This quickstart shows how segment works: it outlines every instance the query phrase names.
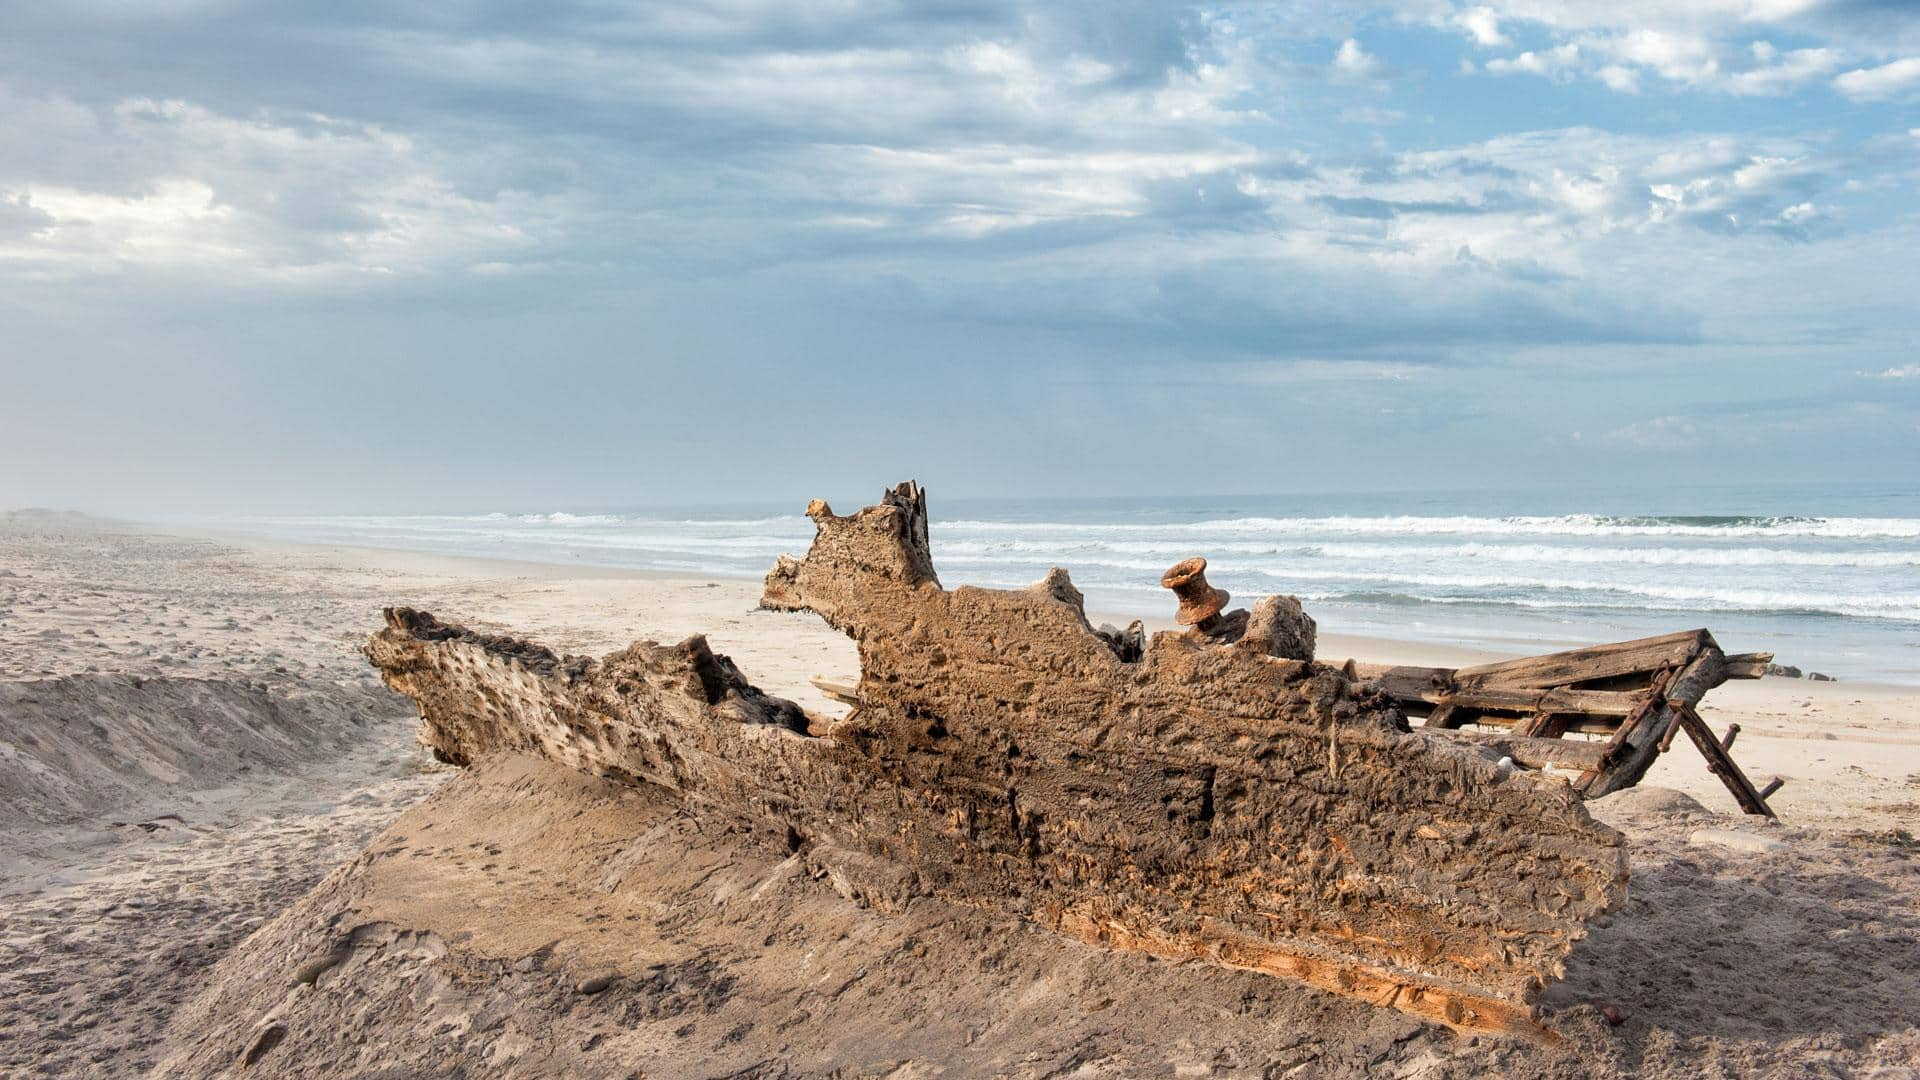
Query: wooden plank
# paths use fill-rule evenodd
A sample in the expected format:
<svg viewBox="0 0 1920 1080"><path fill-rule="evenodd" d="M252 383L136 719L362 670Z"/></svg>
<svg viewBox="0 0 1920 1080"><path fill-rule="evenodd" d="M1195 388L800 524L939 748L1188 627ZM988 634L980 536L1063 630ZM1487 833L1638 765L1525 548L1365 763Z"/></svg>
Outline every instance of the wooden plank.
<svg viewBox="0 0 1920 1080"><path fill-rule="evenodd" d="M841 703L858 707L864 703L857 686L834 680L824 676L814 676L809 680L824 696Z"/></svg>
<svg viewBox="0 0 1920 1080"><path fill-rule="evenodd" d="M1719 777L1746 813L1771 817L1775 816L1764 798L1742 771L1689 704L1682 704L1675 708L1682 728L1707 760L1709 769Z"/></svg>
<svg viewBox="0 0 1920 1080"><path fill-rule="evenodd" d="M1645 699L1644 692L1495 687L1476 687L1451 691L1432 689L1404 696L1393 694L1401 702L1416 701L1442 706L1523 713L1567 713L1600 716L1626 716L1634 712Z"/></svg>
<svg viewBox="0 0 1920 1080"><path fill-rule="evenodd" d="M1723 681L1721 674L1723 655L1709 637L1700 654L1657 687L1662 698L1638 717L1624 723L1613 741L1607 766L1590 777L1583 777L1584 785L1577 785L1586 797L1594 798L1637 785L1663 750L1678 708L1692 705L1709 689Z"/></svg>
<svg viewBox="0 0 1920 1080"><path fill-rule="evenodd" d="M1518 737L1502 733L1459 730L1435 730L1438 735L1495 749L1521 765L1531 768L1543 768L1550 764L1565 769L1592 770L1599 768L1607 744L1600 741Z"/></svg>
<svg viewBox="0 0 1920 1080"><path fill-rule="evenodd" d="M1454 669L1411 666L1399 666L1384 668L1377 665L1356 665L1356 673L1359 677L1378 684L1388 693L1401 700L1422 700L1421 695L1452 685Z"/></svg>
<svg viewBox="0 0 1920 1080"><path fill-rule="evenodd" d="M1521 720L1514 724L1511 730L1512 735L1519 737L1541 737L1546 735L1546 731L1553 718L1552 712L1540 711L1527 718Z"/></svg>
<svg viewBox="0 0 1920 1080"><path fill-rule="evenodd" d="M1653 672L1670 660L1676 668L1693 657L1693 647L1712 638L1706 630L1694 630L1631 641L1458 669L1409 665L1355 664L1360 679L1378 683L1396 698L1434 702L1452 685L1465 690L1470 682L1476 692L1542 689L1563 684L1538 682L1533 678L1549 666L1559 667L1572 683L1643 671ZM1726 678L1757 678L1774 656L1770 653L1749 653L1725 658ZM1585 693L1620 693L1616 691L1569 691ZM1579 711L1603 712L1601 707L1590 707Z"/></svg>
<svg viewBox="0 0 1920 1080"><path fill-rule="evenodd" d="M1724 666L1725 657L1718 648L1711 645L1695 660L1682 669L1666 688L1665 695L1671 703L1694 706L1711 690L1726 681Z"/></svg>
<svg viewBox="0 0 1920 1080"><path fill-rule="evenodd" d="M1570 734L1605 736L1612 736L1620 726L1620 719L1605 717L1580 718L1557 713L1552 715L1553 722L1549 729L1561 735ZM1464 723L1517 734L1516 725L1530 717L1502 713L1480 712L1463 721L1456 719L1450 726L1457 727Z"/></svg>
<svg viewBox="0 0 1920 1080"><path fill-rule="evenodd" d="M1656 715L1666 704L1667 691L1675 676L1674 669L1666 668L1653 674L1649 683L1647 694L1642 703L1634 712L1624 719L1609 742L1609 763L1628 747L1633 736L1642 726L1650 724L1659 725Z"/></svg>
<svg viewBox="0 0 1920 1080"><path fill-rule="evenodd" d="M1658 670L1663 667L1678 667L1690 661L1702 648L1713 645L1711 636L1705 628L1654 637L1454 670L1453 680L1463 688L1491 686L1520 687L1551 687Z"/></svg>
<svg viewBox="0 0 1920 1080"><path fill-rule="evenodd" d="M1368 675L1412 713L1432 709L1425 726L1449 737L1500 747L1518 763L1547 762L1583 770L1574 787L1586 798L1595 798L1636 785L1683 727L1693 738L1694 707L1709 690L1730 678L1760 678L1773 655L1759 652L1725 657L1708 631L1701 629L1461 669L1406 666L1369 668ZM1770 814L1764 799L1733 762L1719 740L1708 733L1701 752L1748 812ZM1649 687L1638 691L1574 689L1571 685L1644 673ZM1569 742L1542 736L1576 731L1610 734L1606 743ZM1509 732L1446 730L1458 722L1513 729Z"/></svg>

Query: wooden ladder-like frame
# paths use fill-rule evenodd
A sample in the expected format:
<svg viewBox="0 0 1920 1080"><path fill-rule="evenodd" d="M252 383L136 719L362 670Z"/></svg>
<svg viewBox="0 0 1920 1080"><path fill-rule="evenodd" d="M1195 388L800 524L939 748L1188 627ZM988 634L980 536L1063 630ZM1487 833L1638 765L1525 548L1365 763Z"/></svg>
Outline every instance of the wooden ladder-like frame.
<svg viewBox="0 0 1920 1080"><path fill-rule="evenodd" d="M1595 798L1636 785L1678 732L1684 731L1747 814L1774 816L1766 800L1784 781L1756 788L1728 753L1739 726L1716 739L1695 709L1707 692L1729 679L1754 679L1764 675L1772 654L1725 655L1707 630L1700 629L1464 668L1356 666L1360 676L1374 681L1399 702L1410 718L1423 719L1421 730L1498 747L1519 765L1577 773L1571 784L1585 798Z"/></svg>

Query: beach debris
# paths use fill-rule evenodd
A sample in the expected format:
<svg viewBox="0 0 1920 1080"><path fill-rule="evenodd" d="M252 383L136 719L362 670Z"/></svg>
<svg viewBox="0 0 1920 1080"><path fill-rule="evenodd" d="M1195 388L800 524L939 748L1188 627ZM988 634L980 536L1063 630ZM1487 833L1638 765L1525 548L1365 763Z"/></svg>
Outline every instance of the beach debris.
<svg viewBox="0 0 1920 1080"><path fill-rule="evenodd" d="M1788 845L1785 841L1744 831L1729 829L1699 829L1689 833L1688 843L1695 846L1716 846L1748 853L1765 854L1786 850Z"/></svg>
<svg viewBox="0 0 1920 1080"><path fill-rule="evenodd" d="M1278 658L1311 661L1314 657L1316 627L1313 618L1307 616L1296 597L1280 595L1263 597L1250 612L1244 609L1225 610L1231 594L1210 584L1205 577L1207 559L1195 556L1175 564L1161 577L1161 585L1173 591L1180 602L1174 621L1191 629L1191 633L1221 644L1245 643L1248 647Z"/></svg>
<svg viewBox="0 0 1920 1080"><path fill-rule="evenodd" d="M1306 661L1314 660L1317 633L1316 622L1305 613L1298 599L1287 595L1269 595L1255 603L1242 641L1276 658Z"/></svg>
<svg viewBox="0 0 1920 1080"><path fill-rule="evenodd" d="M1496 748L1525 767L1568 772L1573 790L1583 798L1598 798L1636 785L1679 733L1685 733L1746 813L1774 817L1766 800L1784 781L1757 789L1729 754L1738 726L1716 738L1696 710L1704 695L1727 680L1762 678L1772 663L1771 653L1725 655L1706 628L1465 668L1361 665L1359 673L1397 701L1409 717L1422 720L1420 729Z"/></svg>
<svg viewBox="0 0 1920 1080"><path fill-rule="evenodd" d="M1095 629L1095 633L1106 642L1108 646L1122 662L1136 662L1144 656L1146 645L1146 636L1142 620L1134 620L1123 630L1105 622Z"/></svg>
<svg viewBox="0 0 1920 1080"><path fill-rule="evenodd" d="M691 813L745 826L783 846L842 894L883 913L925 899L1008 913L1096 946L1266 973L1468 1031L1554 1040L1530 1004L1595 918L1624 903L1628 865L1620 833L1593 820L1566 783L1497 766L1498 752L1410 729L1392 698L1330 665L1268 655L1266 638L1225 647L1202 633L1156 633L1134 661L1091 627L1064 570L1027 589L943 588L934 574L923 490L903 483L867 509L842 517L818 500L807 509L818 531L805 558L782 557L767 576L763 607L813 611L858 643L860 683L834 688L855 712L829 723L758 689L699 635L671 647L643 641L598 660L563 657L530 642L472 632L406 608L390 609L366 652L389 686L418 703L422 742L457 764L500 750L532 752L606 779L664 787ZM1197 572L1195 624L1221 613Z"/></svg>

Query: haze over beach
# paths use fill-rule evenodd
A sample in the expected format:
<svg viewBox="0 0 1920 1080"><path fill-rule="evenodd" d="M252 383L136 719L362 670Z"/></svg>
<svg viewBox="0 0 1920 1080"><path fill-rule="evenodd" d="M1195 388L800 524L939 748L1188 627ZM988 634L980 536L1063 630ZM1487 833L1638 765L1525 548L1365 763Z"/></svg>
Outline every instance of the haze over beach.
<svg viewBox="0 0 1920 1080"><path fill-rule="evenodd" d="M1894 0L1319 0L1309 3L671 0L507 6L81 1L0 11L0 1074L60 1076L1920 1076L1920 159L1920 8Z"/></svg>

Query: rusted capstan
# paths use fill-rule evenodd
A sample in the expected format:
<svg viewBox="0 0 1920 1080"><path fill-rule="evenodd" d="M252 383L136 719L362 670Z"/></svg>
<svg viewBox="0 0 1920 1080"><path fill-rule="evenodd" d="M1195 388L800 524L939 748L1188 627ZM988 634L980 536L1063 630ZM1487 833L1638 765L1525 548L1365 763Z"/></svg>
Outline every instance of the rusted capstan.
<svg viewBox="0 0 1920 1080"><path fill-rule="evenodd" d="M1225 613L1231 595L1225 590L1211 586L1205 577L1206 559L1198 556L1178 562L1161 577L1161 584L1175 593L1181 602L1174 618L1179 624L1191 627L1194 633L1216 640L1229 641L1238 639L1248 626L1248 613L1243 609Z"/></svg>
<svg viewBox="0 0 1920 1080"><path fill-rule="evenodd" d="M1227 591L1211 586L1204 576L1208 561L1203 557L1192 557L1175 564L1162 576L1160 584L1174 592L1180 601L1174 620L1181 625L1204 628L1225 609L1231 597Z"/></svg>

